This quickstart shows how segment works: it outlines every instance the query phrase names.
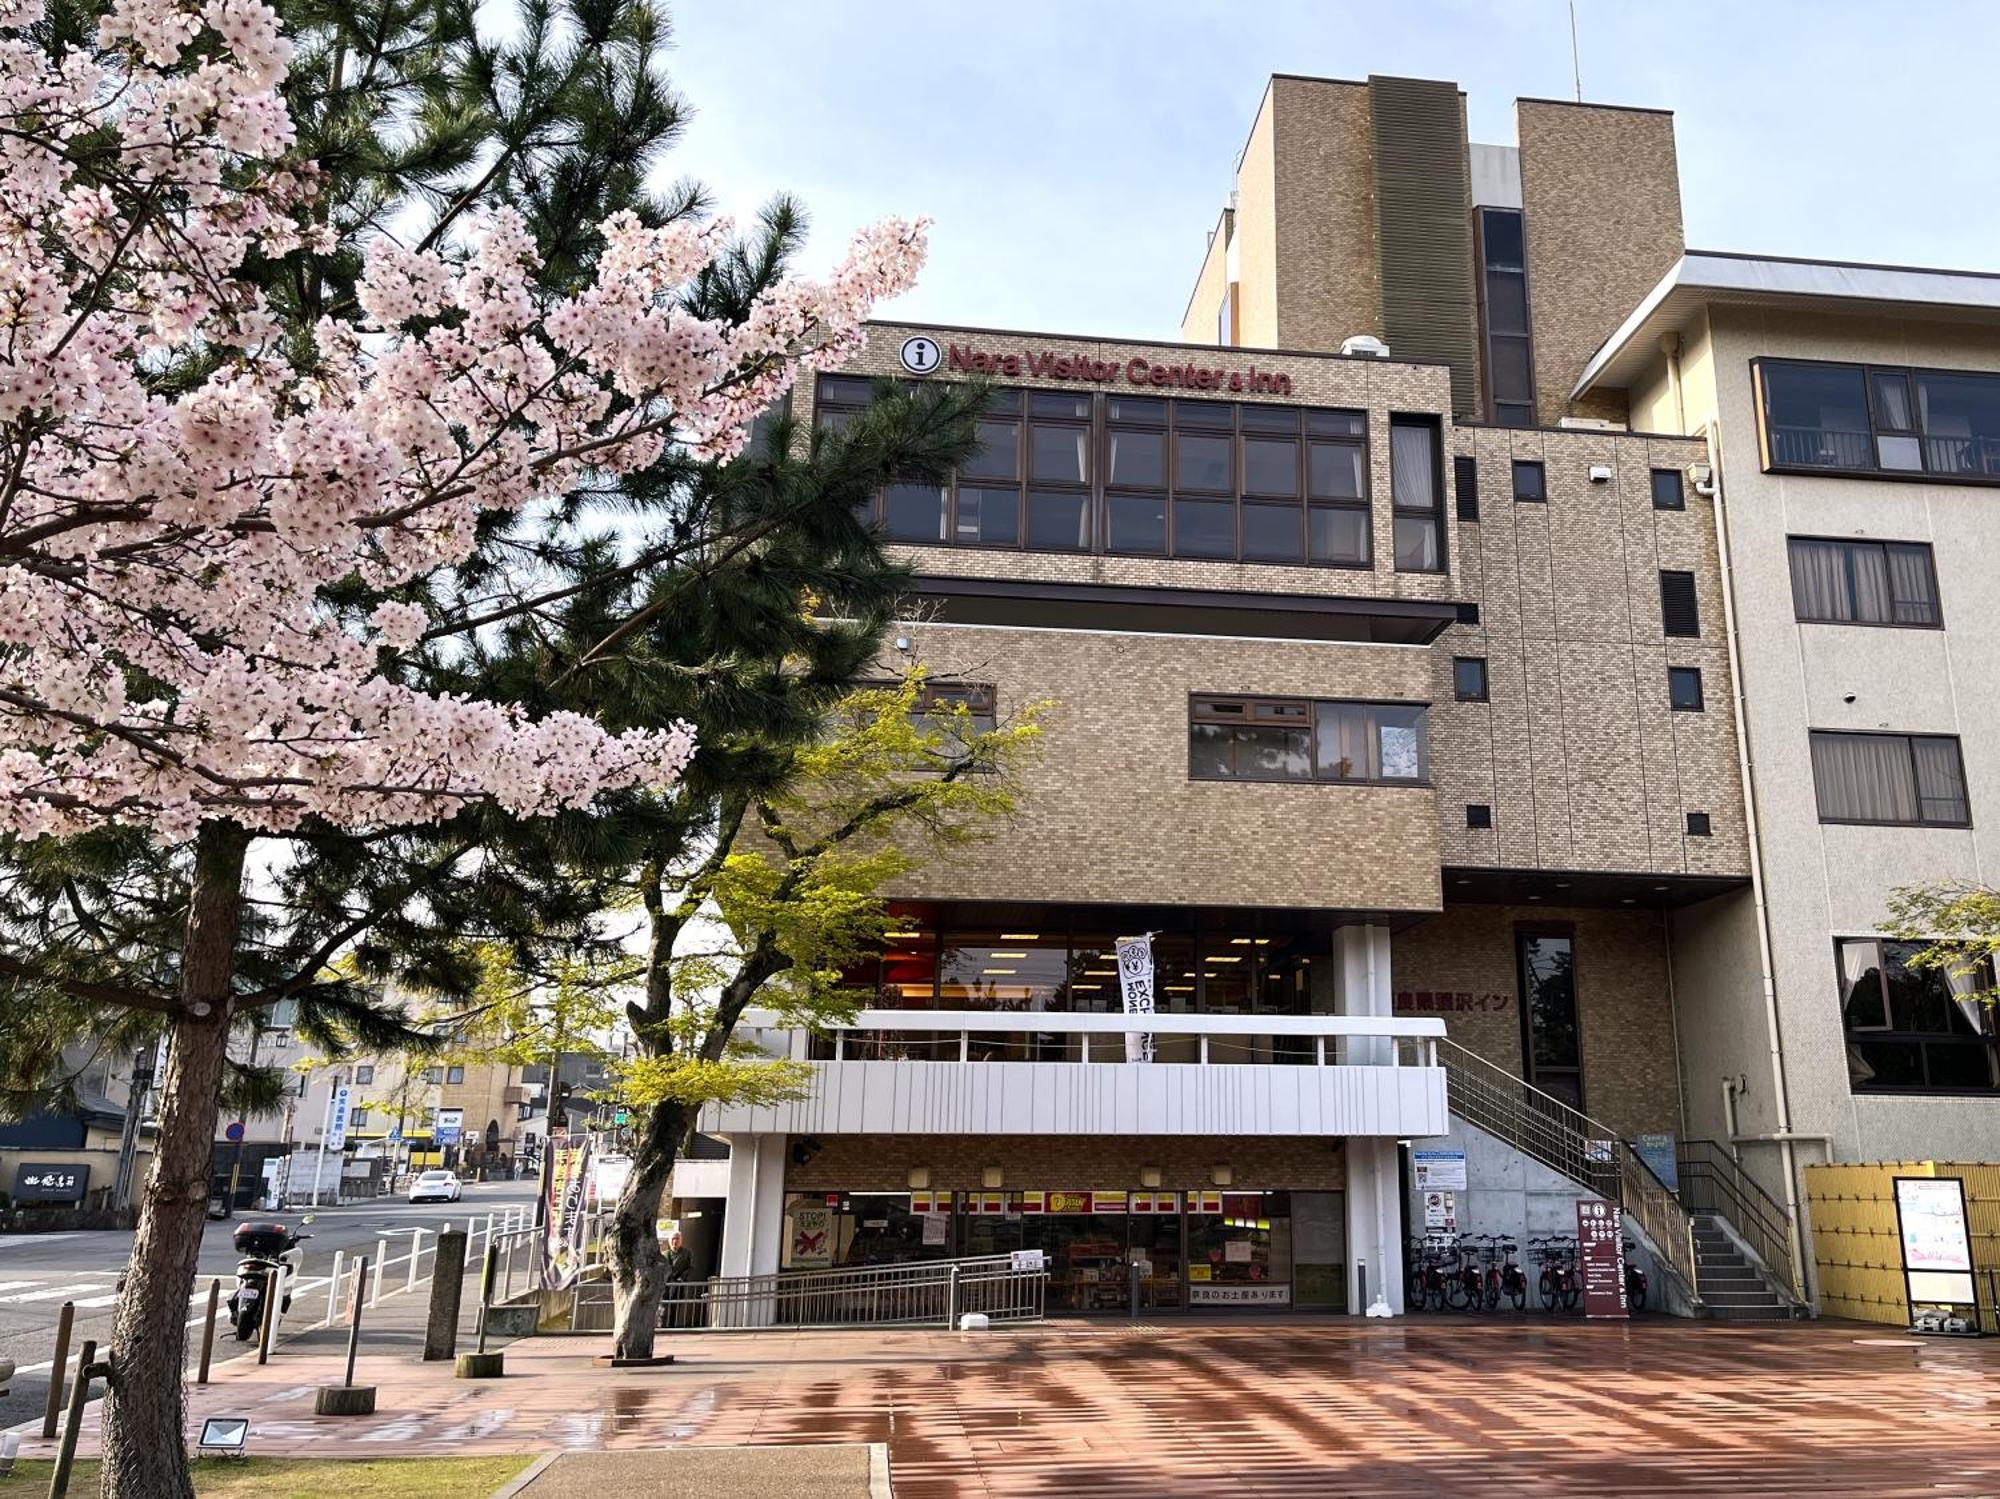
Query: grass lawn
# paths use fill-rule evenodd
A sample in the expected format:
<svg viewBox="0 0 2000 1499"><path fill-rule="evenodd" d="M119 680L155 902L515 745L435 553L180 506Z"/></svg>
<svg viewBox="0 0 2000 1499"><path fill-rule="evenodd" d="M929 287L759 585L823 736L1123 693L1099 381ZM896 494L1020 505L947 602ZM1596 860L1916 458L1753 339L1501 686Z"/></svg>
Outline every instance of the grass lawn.
<svg viewBox="0 0 2000 1499"><path fill-rule="evenodd" d="M261 1458L201 1460L194 1466L195 1488L204 1499L375 1499L485 1499L534 1461L532 1454L474 1458L292 1459ZM22 1461L10 1477L0 1478L0 1499L28 1499L46 1495L53 1465L47 1461ZM97 1492L97 1462L91 1459L77 1464L68 1490L73 1499L93 1499Z"/></svg>

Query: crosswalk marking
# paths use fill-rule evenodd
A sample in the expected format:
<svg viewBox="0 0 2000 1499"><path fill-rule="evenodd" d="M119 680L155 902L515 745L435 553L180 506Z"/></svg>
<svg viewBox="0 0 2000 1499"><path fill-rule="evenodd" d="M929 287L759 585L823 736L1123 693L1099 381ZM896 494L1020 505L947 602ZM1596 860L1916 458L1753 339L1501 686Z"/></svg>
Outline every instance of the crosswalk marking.
<svg viewBox="0 0 2000 1499"><path fill-rule="evenodd" d="M25 1287L36 1285L36 1281L18 1281L0 1282L0 1292Z"/></svg>
<svg viewBox="0 0 2000 1499"><path fill-rule="evenodd" d="M104 1288L101 1281L48 1287L41 1290L0 1296L0 1303L13 1304L39 1301L72 1295L79 1292L101 1292Z"/></svg>

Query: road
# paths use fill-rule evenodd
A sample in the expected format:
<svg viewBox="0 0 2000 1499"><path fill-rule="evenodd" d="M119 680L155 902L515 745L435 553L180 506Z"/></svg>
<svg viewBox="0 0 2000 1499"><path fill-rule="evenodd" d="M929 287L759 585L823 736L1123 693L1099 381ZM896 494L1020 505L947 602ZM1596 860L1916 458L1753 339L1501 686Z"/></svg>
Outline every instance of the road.
<svg viewBox="0 0 2000 1499"><path fill-rule="evenodd" d="M19 1369L7 1395L0 1397L0 1431L42 1415L60 1305L76 1302L72 1352L87 1338L105 1344L110 1337L118 1279L125 1269L134 1236L127 1232L74 1232L0 1236L0 1355L14 1360ZM313 1211L291 1322L301 1326L324 1317L328 1292L326 1277L335 1251L373 1256L378 1240L388 1237L393 1286L406 1271L413 1229L424 1228L427 1242L448 1223L460 1226L512 1208L533 1210L534 1182L466 1183L462 1202L414 1204L392 1197ZM190 1287L190 1318L197 1321L205 1306L209 1279L220 1278L224 1302L233 1287L237 1257L231 1241L236 1225L250 1218L297 1223L303 1212L281 1214L250 1214L206 1225L195 1284ZM235 1357L250 1349L229 1337L225 1311L218 1322L215 1362ZM190 1327L190 1360L198 1352L199 1327Z"/></svg>

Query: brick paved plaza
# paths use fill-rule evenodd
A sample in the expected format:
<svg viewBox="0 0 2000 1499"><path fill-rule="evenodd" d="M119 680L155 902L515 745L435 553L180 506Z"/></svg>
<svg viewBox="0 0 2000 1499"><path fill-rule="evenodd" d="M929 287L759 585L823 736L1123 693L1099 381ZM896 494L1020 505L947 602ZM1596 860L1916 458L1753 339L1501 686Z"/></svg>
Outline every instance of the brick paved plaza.
<svg viewBox="0 0 2000 1499"><path fill-rule="evenodd" d="M897 1495L1383 1495L1987 1495L2000 1493L2000 1343L1924 1340L1854 1322L1739 1327L1650 1320L1630 1325L1432 1318L1386 1324L1268 1319L1188 1324L1058 1323L980 1336L921 1331L686 1336L675 1369L610 1374L588 1366L602 1338L540 1338L510 1347L505 1381L473 1385L401 1356L364 1359L360 1378L381 1385L380 1415L347 1423L314 1419L311 1388L339 1368L329 1349L282 1354L262 1371L246 1360L194 1396L194 1412L249 1412L258 1453L332 1455L886 1441Z"/></svg>

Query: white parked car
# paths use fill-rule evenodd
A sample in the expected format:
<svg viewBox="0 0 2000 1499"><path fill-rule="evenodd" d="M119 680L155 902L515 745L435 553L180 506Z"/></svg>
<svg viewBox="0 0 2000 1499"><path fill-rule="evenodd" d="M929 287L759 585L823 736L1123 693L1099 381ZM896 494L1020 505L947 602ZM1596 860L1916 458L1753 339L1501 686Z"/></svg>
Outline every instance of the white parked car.
<svg viewBox="0 0 2000 1499"><path fill-rule="evenodd" d="M460 1181L454 1173L448 1170L434 1169L424 1171L415 1178L408 1191L408 1201L412 1203L427 1201L455 1202L460 1200L462 1190Z"/></svg>

